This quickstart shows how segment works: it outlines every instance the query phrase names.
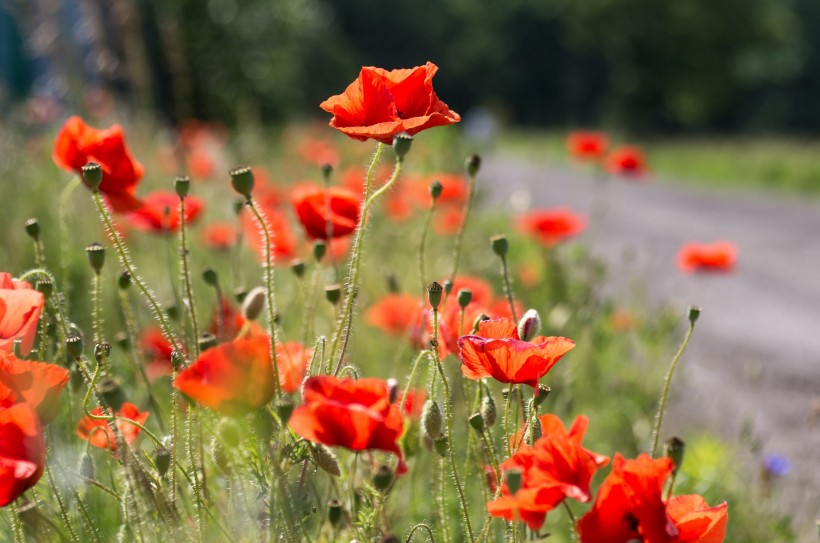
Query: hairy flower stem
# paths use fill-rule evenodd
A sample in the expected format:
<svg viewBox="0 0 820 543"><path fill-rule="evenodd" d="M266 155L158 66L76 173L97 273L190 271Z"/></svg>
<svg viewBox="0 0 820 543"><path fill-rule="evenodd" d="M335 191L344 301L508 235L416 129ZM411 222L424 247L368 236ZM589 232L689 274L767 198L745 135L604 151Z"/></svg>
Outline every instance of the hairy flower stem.
<svg viewBox="0 0 820 543"><path fill-rule="evenodd" d="M426 243L431 222L435 209L437 199L433 198L430 206L426 214L419 244L418 255L419 273L422 289L422 296L426 295L428 282L426 279ZM463 316L463 309L462 311L462 318Z"/></svg>
<svg viewBox="0 0 820 543"><path fill-rule="evenodd" d="M507 393L506 402L505 400L504 421L503 423L504 427L504 439L507 443L507 447L508 457L512 455L512 445L509 438L510 436L509 420L510 418L510 405L512 400L514 387L514 383L510 383Z"/></svg>
<svg viewBox="0 0 820 543"><path fill-rule="evenodd" d="M680 347L674 357L671 363L664 382L664 388L659 403L658 411L655 420L655 426L653 432L653 442L651 452L651 457L654 458L657 452L665 408L668 397L672 376L677 365L691 338L694 328L694 320L690 319L690 324L685 337Z"/></svg>
<svg viewBox="0 0 820 543"><path fill-rule="evenodd" d="M446 498L446 479L444 475L445 471L445 464L446 460L443 458L439 458L434 461L433 472L433 485L437 509L436 509L441 536L441 540L445 543L449 543L450 539Z"/></svg>
<svg viewBox="0 0 820 543"><path fill-rule="evenodd" d="M50 487L51 487L58 505L61 519L67 531L72 542L79 543L79 540L75 531L70 521L65 504L60 494L52 475L49 463L47 461L45 468ZM17 516L15 510L15 517Z"/></svg>
<svg viewBox="0 0 820 543"><path fill-rule="evenodd" d="M452 474L459 497L462 515L467 530L468 540L471 543L475 541L466 500L459 476L455 458L453 438L453 416L451 406L451 396L449 383L443 369L441 361L438 354L438 340L437 336L438 322L438 311L436 307L433 310L433 334L431 342L434 363L441 377L444 388L448 446L448 453Z"/></svg>
<svg viewBox="0 0 820 543"><path fill-rule="evenodd" d="M433 354L428 350L422 350L419 354L414 362L412 366L411 372L409 376L402 395L401 400L400 406L405 406L408 394L414 380L417 369L421 360L425 355L430 356Z"/></svg>
<svg viewBox="0 0 820 543"><path fill-rule="evenodd" d="M98 530L94 524L85 504L78 492L74 490L73 494L80 511L84 526L91 539L95 543L102 543L100 535Z"/></svg>
<svg viewBox="0 0 820 543"><path fill-rule="evenodd" d="M464 236L467 226L473 204L475 193L476 179L475 175L469 175L469 192L467 201L464 207L464 217L457 233L453 253L453 267L449 278L451 282L454 280L458 270L463 243ZM446 294L444 301L446 301L448 294Z"/></svg>
<svg viewBox="0 0 820 543"><path fill-rule="evenodd" d="M95 345L101 345L104 341L102 330L101 286L101 282L100 273L94 273L92 291L92 308L93 330L93 336ZM110 373L110 369L107 357L102 357L104 373Z"/></svg>
<svg viewBox="0 0 820 543"><path fill-rule="evenodd" d="M191 344L194 359L197 359L199 355L199 330L191 282L189 255L187 244L186 227L185 198L180 196L180 259L182 274L181 278L185 295L184 304L188 311L191 321L193 340Z"/></svg>
<svg viewBox="0 0 820 543"><path fill-rule="evenodd" d="M500 256L501 264L504 287L504 291L511 309L511 314L514 321L518 322L514 301L510 278L509 277L509 271L507 261L505 256Z"/></svg>
<svg viewBox="0 0 820 543"><path fill-rule="evenodd" d="M575 517L571 509L565 499L562 503L568 515L571 527L570 534L570 541L574 543L577 539L577 525Z"/></svg>
<svg viewBox="0 0 820 543"><path fill-rule="evenodd" d="M194 411L192 406L189 406L187 421L187 443L190 467L192 475L196 514L197 535L198 541L202 542L204 534L204 525L205 521L203 513L203 504L202 491L198 475L199 468L195 453L195 430Z"/></svg>
<svg viewBox="0 0 820 543"><path fill-rule="evenodd" d="M65 293L68 298L70 285L68 274L69 249L70 244L67 220L67 212L68 202L71 195L82 182L80 176L75 176L63 189L60 196L59 215L61 238L60 272L61 280L65 287Z"/></svg>

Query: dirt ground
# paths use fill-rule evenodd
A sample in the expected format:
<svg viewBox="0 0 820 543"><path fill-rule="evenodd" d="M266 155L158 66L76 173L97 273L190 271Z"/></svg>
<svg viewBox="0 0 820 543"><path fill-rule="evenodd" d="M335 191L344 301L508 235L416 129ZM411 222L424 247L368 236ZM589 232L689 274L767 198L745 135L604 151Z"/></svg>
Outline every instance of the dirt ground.
<svg viewBox="0 0 820 543"><path fill-rule="evenodd" d="M816 519L820 519L820 203L756 194L736 194L658 182L650 178L647 182L595 179L588 170L493 153L486 158L478 181L487 202L504 202L512 208L567 206L590 217L590 224L582 240L610 265L610 292L616 294L638 275L645 281L650 304L679 303L683 315L688 304L700 305L703 310L690 345L682 360L674 384L674 399L663 434L683 436L697 428L708 428L733 441L739 439L745 425L760 442L762 452L784 455L792 465L791 473L778 482L777 508L794 514L794 525L802 541L817 541ZM676 252L685 241L709 242L721 239L733 241L739 249L738 267L733 274L685 275L676 269ZM757 470L747 466L750 478L757 478Z"/></svg>

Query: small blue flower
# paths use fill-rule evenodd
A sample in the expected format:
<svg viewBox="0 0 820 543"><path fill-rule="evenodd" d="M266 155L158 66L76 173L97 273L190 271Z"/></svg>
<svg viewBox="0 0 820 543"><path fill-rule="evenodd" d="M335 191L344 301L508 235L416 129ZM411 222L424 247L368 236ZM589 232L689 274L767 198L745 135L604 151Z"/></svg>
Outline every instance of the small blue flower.
<svg viewBox="0 0 820 543"><path fill-rule="evenodd" d="M771 453L763 456L763 467L767 472L776 477L782 477L787 475L791 472L792 466L790 461L784 456L775 453Z"/></svg>

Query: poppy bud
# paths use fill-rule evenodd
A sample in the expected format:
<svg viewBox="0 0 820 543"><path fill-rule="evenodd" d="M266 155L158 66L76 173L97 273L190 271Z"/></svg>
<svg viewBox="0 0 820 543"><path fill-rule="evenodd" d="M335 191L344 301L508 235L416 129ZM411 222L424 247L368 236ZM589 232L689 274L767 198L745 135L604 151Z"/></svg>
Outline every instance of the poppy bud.
<svg viewBox="0 0 820 543"><path fill-rule="evenodd" d="M439 406L435 400L428 400L423 404L421 419L422 425L422 429L426 435L432 439L436 439L440 436L442 428L442 415Z"/></svg>
<svg viewBox="0 0 820 543"><path fill-rule="evenodd" d="M397 156L398 161L403 161L404 158L409 151L412 145L413 137L409 134L405 132L395 135L393 142L393 148Z"/></svg>
<svg viewBox="0 0 820 543"><path fill-rule="evenodd" d="M258 319L264 309L266 300L265 290L261 287L256 287L249 292L245 297L242 303L241 311L244 318L249 321L254 321Z"/></svg>
<svg viewBox="0 0 820 543"><path fill-rule="evenodd" d="M35 289L43 294L44 298L48 299L51 295L53 291L53 284L50 278L43 279L39 279L35 284Z"/></svg>
<svg viewBox="0 0 820 543"><path fill-rule="evenodd" d="M250 167L244 166L246 167L240 167L230 171L229 173L234 190L247 199L250 199L252 191L254 187L254 177Z"/></svg>
<svg viewBox="0 0 820 543"><path fill-rule="evenodd" d="M524 438L524 443L533 443L542 437L543 433L542 425L540 419L536 417L534 417L527 429Z"/></svg>
<svg viewBox="0 0 820 543"><path fill-rule="evenodd" d="M473 294L471 290L466 288L463 288L458 291L457 296L457 300L459 305L461 309L465 309L472 301Z"/></svg>
<svg viewBox="0 0 820 543"><path fill-rule="evenodd" d="M701 308L697 306L690 306L688 309L688 319L691 324L694 324L698 319L701 312Z"/></svg>
<svg viewBox="0 0 820 543"><path fill-rule="evenodd" d="M470 416L469 421L470 424L473 429L479 432L483 431L485 427L485 423L481 413L477 412Z"/></svg>
<svg viewBox="0 0 820 543"><path fill-rule="evenodd" d="M449 443L446 435L443 434L433 441L435 451L441 456L444 457L449 449Z"/></svg>
<svg viewBox="0 0 820 543"><path fill-rule="evenodd" d="M328 519L330 523L334 527L338 525L341 520L343 516L343 507L340 501L334 499L328 502Z"/></svg>
<svg viewBox="0 0 820 543"><path fill-rule="evenodd" d="M444 290L440 284L435 281L429 285L427 289L428 293L428 300L431 306L434 310L437 309L441 302L442 294L443 290Z"/></svg>
<svg viewBox="0 0 820 543"><path fill-rule="evenodd" d="M312 248L312 253L316 261L319 262L323 259L327 251L327 247L324 241L314 241Z"/></svg>
<svg viewBox="0 0 820 543"><path fill-rule="evenodd" d="M118 287L123 290L127 289L131 283L131 274L127 271L123 271L118 278Z"/></svg>
<svg viewBox="0 0 820 543"><path fill-rule="evenodd" d="M483 396L480 410L484 423L489 427L493 426L497 419L497 412L495 403L491 395L489 393Z"/></svg>
<svg viewBox="0 0 820 543"><path fill-rule="evenodd" d="M506 483L510 492L513 496L521 487L522 483L522 473L520 469L514 468L509 470L504 473Z"/></svg>
<svg viewBox="0 0 820 543"><path fill-rule="evenodd" d="M222 441L229 447L237 447L240 442L240 428L236 421L230 418L222 418L217 425L217 433Z"/></svg>
<svg viewBox="0 0 820 543"><path fill-rule="evenodd" d="M472 332L474 335L478 331L480 323L484 321L490 320L490 317L488 315L481 313L475 320L473 324Z"/></svg>
<svg viewBox="0 0 820 543"><path fill-rule="evenodd" d="M291 261L290 268L296 277L301 278L304 276L306 266L304 262L300 259L295 259Z"/></svg>
<svg viewBox="0 0 820 543"><path fill-rule="evenodd" d="M235 287L233 294L235 299L237 303L241 304L245 299L248 293L243 287L237 287L236 289Z"/></svg>
<svg viewBox="0 0 820 543"><path fill-rule="evenodd" d="M400 293L400 287L396 275L393 273L388 273L386 277L387 285L387 290L392 293Z"/></svg>
<svg viewBox="0 0 820 543"><path fill-rule="evenodd" d="M442 193L443 189L442 183L438 180L434 180L429 186L429 192L434 202L439 198Z"/></svg>
<svg viewBox="0 0 820 543"><path fill-rule="evenodd" d="M386 465L382 464L374 475L372 479L373 484L376 489L383 492L389 488L393 480L394 475L391 469Z"/></svg>
<svg viewBox="0 0 820 543"><path fill-rule="evenodd" d="M183 366L184 362L184 356L180 351L175 349L171 354L171 361L174 368L178 369Z"/></svg>
<svg viewBox="0 0 820 543"><path fill-rule="evenodd" d="M540 383L536 389L536 393L534 397L534 403L535 407L539 406L545 401L547 397L551 392L551 387L541 384Z"/></svg>
<svg viewBox="0 0 820 543"><path fill-rule="evenodd" d="M25 230L26 232L32 240L37 241L39 240L40 227L37 218L29 218L25 223Z"/></svg>
<svg viewBox="0 0 820 543"><path fill-rule="evenodd" d="M490 238L491 246L494 253L499 257L504 258L508 252L509 246L507 239L504 235L497 235Z"/></svg>
<svg viewBox="0 0 820 543"><path fill-rule="evenodd" d="M93 162L89 162L81 168L82 176L85 182L93 192L97 192L103 176L102 170L100 165Z"/></svg>
<svg viewBox="0 0 820 543"><path fill-rule="evenodd" d="M66 338L66 348L67 352L71 358L75 360L80 358L83 353L83 342L81 336L77 335L73 335Z"/></svg>
<svg viewBox="0 0 820 543"><path fill-rule="evenodd" d="M398 384L397 380L393 378L389 378L387 381L387 384L389 400L391 404L396 402L398 398Z"/></svg>
<svg viewBox="0 0 820 543"><path fill-rule="evenodd" d="M217 287L219 281L217 272L213 268L207 267L202 273L202 277L204 282L208 285L212 287Z"/></svg>
<svg viewBox="0 0 820 543"><path fill-rule="evenodd" d="M94 350L95 358L98 363L103 361L103 359L108 359L110 356L111 348L111 344L107 342L103 341L103 342L96 344Z"/></svg>
<svg viewBox="0 0 820 543"><path fill-rule="evenodd" d="M520 340L528 342L532 340L538 333L541 327L541 320L537 311L533 309L530 309L524 313L518 324L518 335Z"/></svg>
<svg viewBox="0 0 820 543"><path fill-rule="evenodd" d="M680 439L676 437L672 437L664 443L664 455L672 460L675 465L672 473L676 473L682 464L685 451L685 443Z"/></svg>
<svg viewBox="0 0 820 543"><path fill-rule="evenodd" d="M284 421L288 421L295 407L292 399L287 397L283 397L275 402L275 407L280 420Z"/></svg>
<svg viewBox="0 0 820 543"><path fill-rule="evenodd" d="M333 284L325 286L325 296L328 302L335 305L340 301L341 297L341 286L338 284Z"/></svg>
<svg viewBox="0 0 820 543"><path fill-rule="evenodd" d="M447 279L443 281L443 286L444 292L447 296L448 295L450 294L452 290L454 285L452 280Z"/></svg>
<svg viewBox="0 0 820 543"><path fill-rule="evenodd" d="M125 401L125 398L120 383L116 378L108 377L103 380L97 387L97 391L103 402L107 405L114 411L119 411Z"/></svg>
<svg viewBox="0 0 820 543"><path fill-rule="evenodd" d="M179 176L174 179L174 189L177 195L182 199L183 199L188 195L190 187L190 178L186 176Z"/></svg>
<svg viewBox="0 0 820 543"><path fill-rule="evenodd" d="M83 453L80 459L78 469L79 473L83 478L91 480L95 479L95 468L94 464L93 459L88 453Z"/></svg>
<svg viewBox="0 0 820 543"><path fill-rule="evenodd" d="M337 477L341 475L340 467L337 459L333 452L327 447L321 444L312 444L310 449L313 460L317 466L329 474Z"/></svg>
<svg viewBox="0 0 820 543"><path fill-rule="evenodd" d="M86 247L86 251L89 263L96 274L100 273L105 261L105 248L100 244L95 242Z"/></svg>
<svg viewBox="0 0 820 543"><path fill-rule="evenodd" d="M465 160L465 167L469 176L474 177L478 172L480 168L481 164L481 157L476 154L470 154Z"/></svg>
<svg viewBox="0 0 820 543"><path fill-rule="evenodd" d="M198 339L198 343L199 351L202 352L206 351L211 348L215 347L217 344L217 340L215 335L209 332L204 332Z"/></svg>
<svg viewBox="0 0 820 543"><path fill-rule="evenodd" d="M166 447L158 447L154 452L153 459L157 472L160 477L164 477L170 467L171 461L171 453Z"/></svg>

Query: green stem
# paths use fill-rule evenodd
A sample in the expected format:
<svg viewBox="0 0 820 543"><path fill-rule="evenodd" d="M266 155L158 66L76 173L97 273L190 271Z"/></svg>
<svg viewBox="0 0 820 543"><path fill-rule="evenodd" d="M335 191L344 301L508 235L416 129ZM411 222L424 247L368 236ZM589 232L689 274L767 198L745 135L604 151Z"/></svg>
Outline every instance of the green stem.
<svg viewBox="0 0 820 543"><path fill-rule="evenodd" d="M509 277L509 273L507 261L505 256L501 256L501 263L505 294L509 303L513 320L518 322L511 284Z"/></svg>
<svg viewBox="0 0 820 543"><path fill-rule="evenodd" d="M450 282L454 281L459 266L460 256L462 251L464 235L468 222L473 204L475 193L476 178L475 175L469 175L469 193L467 201L464 208L464 217L456 236L453 254L453 267L450 276Z"/></svg>
<svg viewBox="0 0 820 543"><path fill-rule="evenodd" d="M450 539L448 520L449 520L446 503L446 487L445 483L444 470L445 458L438 458L434 461L433 486L438 491L436 497L438 522L441 530L442 542L449 543Z"/></svg>
<svg viewBox="0 0 820 543"><path fill-rule="evenodd" d="M508 456L512 456L512 446L510 438L509 422L510 414L510 405L512 400L514 383L510 382L507 393L507 397L505 402L504 421L504 439L507 444L507 448Z"/></svg>
<svg viewBox="0 0 820 543"><path fill-rule="evenodd" d="M22 523L19 514L16 501L11 503L11 512L14 534L14 543L25 543L25 537Z"/></svg>
<svg viewBox="0 0 820 543"><path fill-rule="evenodd" d="M100 534L93 522L85 505L78 492L74 490L73 494L80 510L81 516L83 520L83 523L92 540L96 543L101 543Z"/></svg>
<svg viewBox="0 0 820 543"><path fill-rule="evenodd" d="M49 463L47 461L45 467L48 480L56 499L61 518L65 527L68 531L70 537L73 542L79 543L79 540L70 521L66 508L52 475Z"/></svg>
<svg viewBox="0 0 820 543"><path fill-rule="evenodd" d="M199 357L199 330L191 282L189 256L187 245L185 208L185 198L180 196L180 257L182 273L182 280L185 296L184 304L188 310L191 320L193 337L192 348L195 360Z"/></svg>
<svg viewBox="0 0 820 543"><path fill-rule="evenodd" d="M431 352L428 350L422 350L419 354L414 362L412 366L411 372L408 379L403 392L400 407L403 410L406 404L406 400L410 389L414 380L415 374L421 360L425 355L430 356Z"/></svg>
<svg viewBox="0 0 820 543"><path fill-rule="evenodd" d="M188 452L192 477L195 502L197 533L198 540L202 543L204 534L204 522L202 492L199 481L198 468L195 453L194 440L194 411L192 406L189 406L187 421L187 440Z"/></svg>
<svg viewBox="0 0 820 543"><path fill-rule="evenodd" d="M577 525L575 517L572 511L566 501L565 499L562 503L568 515L571 525L570 541L574 543L577 539L577 531L576 527Z"/></svg>
<svg viewBox="0 0 820 543"><path fill-rule="evenodd" d="M418 254L419 274L422 287L422 296L426 295L427 291L426 268L426 243L431 222L435 210L436 202L434 198L426 214L419 244Z"/></svg>
<svg viewBox="0 0 820 543"><path fill-rule="evenodd" d="M489 430L485 428L481 433L482 440L490 458L492 467L493 467L496 477L496 497L501 496L502 476L500 471L500 467L492 440L488 436Z"/></svg>
<svg viewBox="0 0 820 543"><path fill-rule="evenodd" d="M61 269L60 271L62 282L70 289L70 284L68 275L69 245L70 247L67 220L67 211L68 201L73 192L82 182L80 176L75 176L63 189L60 196L59 214L59 218L61 233L61 256L60 261ZM66 298L69 294L69 290L65 290Z"/></svg>

